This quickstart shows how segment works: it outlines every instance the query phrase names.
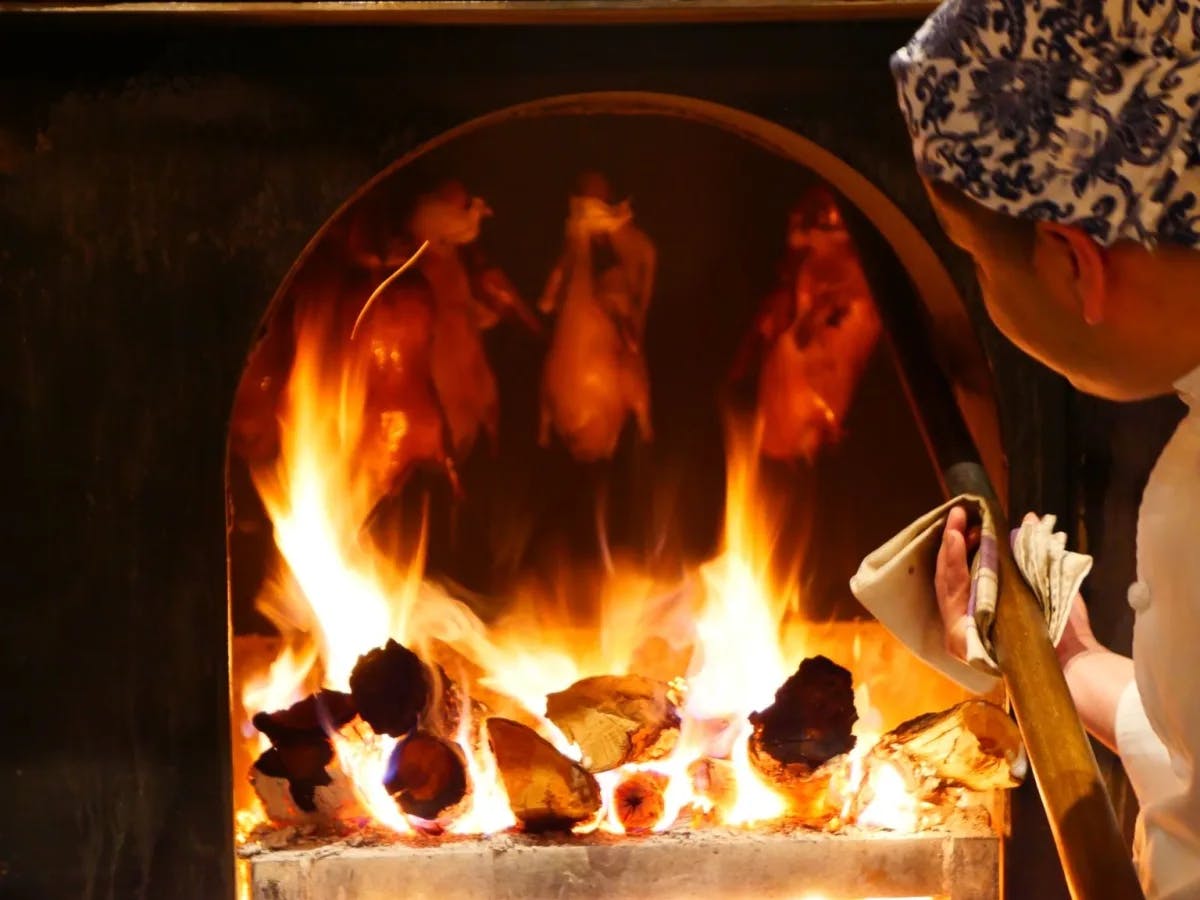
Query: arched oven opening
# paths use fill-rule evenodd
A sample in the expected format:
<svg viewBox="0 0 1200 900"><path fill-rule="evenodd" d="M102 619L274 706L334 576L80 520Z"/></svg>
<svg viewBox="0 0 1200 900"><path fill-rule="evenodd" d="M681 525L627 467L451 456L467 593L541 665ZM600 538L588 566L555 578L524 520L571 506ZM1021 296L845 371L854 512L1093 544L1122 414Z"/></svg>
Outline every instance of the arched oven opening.
<svg viewBox="0 0 1200 900"><path fill-rule="evenodd" d="M932 251L890 202L848 166L796 134L730 109L675 96L606 94L558 98L503 111L455 130L398 161L350 198L308 245L269 307L233 404L228 473L234 797L244 890L265 897L309 897L351 877L366 892L402 885L411 896L544 896L550 875L571 868L574 896L800 896L997 896L1004 774L954 778L934 763L989 751L956 686L925 668L854 602L846 582L864 554L941 496L872 301L871 269L905 274L884 288L916 294L947 335L970 334L956 295ZM995 417L982 357L963 341L948 350L964 379L959 399L986 456L998 461ZM954 709L941 723L957 737L928 751L900 748L915 716ZM942 865L971 851L975 865Z"/></svg>

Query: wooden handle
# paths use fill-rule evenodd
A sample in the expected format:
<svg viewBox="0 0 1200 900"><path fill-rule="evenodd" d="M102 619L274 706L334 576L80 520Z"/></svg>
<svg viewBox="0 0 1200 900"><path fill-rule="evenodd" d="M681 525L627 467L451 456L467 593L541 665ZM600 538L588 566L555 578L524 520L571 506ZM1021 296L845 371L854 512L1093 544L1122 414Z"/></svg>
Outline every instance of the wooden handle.
<svg viewBox="0 0 1200 900"><path fill-rule="evenodd" d="M1072 896L1078 900L1118 900L1143 897L1129 853L1098 771L1094 753L1069 694L1069 690L1048 635L1045 615L1018 569L1008 538L1008 523L981 464L960 462L943 473L949 494L969 493L984 497L997 528L999 592L993 636L994 650L1012 703Z"/></svg>

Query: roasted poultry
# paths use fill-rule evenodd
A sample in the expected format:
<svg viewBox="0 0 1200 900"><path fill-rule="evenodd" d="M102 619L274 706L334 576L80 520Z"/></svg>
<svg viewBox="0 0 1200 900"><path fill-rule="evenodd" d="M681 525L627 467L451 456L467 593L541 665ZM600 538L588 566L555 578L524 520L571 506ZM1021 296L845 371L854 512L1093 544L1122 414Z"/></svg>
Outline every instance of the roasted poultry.
<svg viewBox="0 0 1200 900"><path fill-rule="evenodd" d="M571 199L563 254L549 277L539 307L546 314L559 311L543 372L539 444L548 445L553 430L576 459L589 462L612 457L625 422L632 412L643 440L652 439L648 377L643 350L645 322L655 277L656 251L648 236L635 225L629 203L612 204L608 185L601 175L582 176L577 192Z"/></svg>
<svg viewBox="0 0 1200 900"><path fill-rule="evenodd" d="M789 215L788 250L777 289L767 298L735 366L734 378L742 377L755 357L761 358L756 407L761 425L761 450L768 458L813 460L821 449L838 441L857 386L879 336L881 325L853 244L832 193L822 187L808 192Z"/></svg>
<svg viewBox="0 0 1200 900"><path fill-rule="evenodd" d="M484 264L470 246L479 236L482 220L491 213L483 199L471 196L459 181L447 181L434 191L419 198L408 224L416 245L429 241L418 265L432 291L435 303L431 369L438 396L448 421L454 457L461 458L470 452L481 429L494 444L499 426L499 401L496 380L484 350L481 332L509 314L536 328L536 320L520 299L514 287L498 268Z"/></svg>
<svg viewBox="0 0 1200 900"><path fill-rule="evenodd" d="M431 370L434 335L434 300L431 292L419 276L403 278L389 285L377 296L351 344L358 353L366 354L367 384L363 433L358 458L366 468L379 496L396 492L415 468L428 464L445 472L452 485L458 487L454 466L448 451L447 425L435 390Z"/></svg>

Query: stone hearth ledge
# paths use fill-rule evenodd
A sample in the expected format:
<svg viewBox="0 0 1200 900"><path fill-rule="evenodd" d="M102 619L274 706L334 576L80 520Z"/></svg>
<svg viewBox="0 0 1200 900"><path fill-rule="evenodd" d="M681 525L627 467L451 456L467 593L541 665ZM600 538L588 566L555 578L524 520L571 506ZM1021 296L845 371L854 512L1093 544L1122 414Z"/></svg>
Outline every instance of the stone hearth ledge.
<svg viewBox="0 0 1200 900"><path fill-rule="evenodd" d="M895 835L884 832L828 834L808 831L761 833L716 829L665 833L636 838L599 834L551 838L512 834L444 840L436 843L401 839L382 846L352 846L348 843L260 852L250 857L253 900L531 900L554 898L558 900L695 900L719 897L728 900L796 900L818 893L824 900L932 895L957 900L1000 900L1000 838L988 832Z"/></svg>

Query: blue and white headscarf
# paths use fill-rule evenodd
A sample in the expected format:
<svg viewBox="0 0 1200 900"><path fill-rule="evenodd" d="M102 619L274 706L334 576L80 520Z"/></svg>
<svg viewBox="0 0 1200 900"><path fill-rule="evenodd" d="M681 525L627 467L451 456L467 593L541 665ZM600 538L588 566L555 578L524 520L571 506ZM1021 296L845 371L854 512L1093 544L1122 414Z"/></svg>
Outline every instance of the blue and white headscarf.
<svg viewBox="0 0 1200 900"><path fill-rule="evenodd" d="M1008 215L1080 226L1104 246L1125 238L1150 246L1160 243L1200 246L1200 0L947 0L931 15L906 47L893 56L892 67L921 175L959 189L984 206Z"/></svg>

